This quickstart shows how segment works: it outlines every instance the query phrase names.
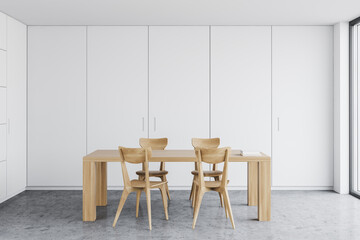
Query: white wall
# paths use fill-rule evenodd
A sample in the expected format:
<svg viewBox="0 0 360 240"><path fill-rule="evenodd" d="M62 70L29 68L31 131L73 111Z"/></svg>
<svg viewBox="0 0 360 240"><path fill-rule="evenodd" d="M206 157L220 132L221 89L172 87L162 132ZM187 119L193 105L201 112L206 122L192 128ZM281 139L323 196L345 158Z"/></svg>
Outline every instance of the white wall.
<svg viewBox="0 0 360 240"><path fill-rule="evenodd" d="M339 193L344 194L349 193L349 22L341 22L334 25L334 190Z"/></svg>
<svg viewBox="0 0 360 240"><path fill-rule="evenodd" d="M121 121L121 109L135 116L131 126L138 128L140 137L142 130L141 115L130 112L131 108L122 107L120 98L115 97L117 93L121 95L127 85L122 83L123 78L133 78L130 69L139 69L139 74L136 79L149 78L150 94L156 94L157 100L149 96L150 111L149 127L154 126L152 120L158 113L151 115L155 104L162 101L173 106L159 107L162 118L171 113L175 117L180 112L197 124L201 123L208 134L209 120L214 119L212 138L222 134L222 118L231 118L229 123L224 123L224 128L231 129L233 124L244 124L244 129L239 128L233 134L242 135L239 139L233 137L229 131L224 136L224 144L247 150L263 151L271 155L270 145L275 143L276 139L271 141L271 130L274 134L274 111L270 94L274 95L272 80L274 81L274 57L283 54L291 59L291 50L302 56L301 61L289 62L283 58L277 62L276 69L286 69L284 79L292 76L292 82L306 88L291 92L302 109L311 108L316 125L310 121L300 122L309 125L306 136L297 142L295 150L308 150L312 158L290 154L285 158L273 157L273 175L277 187L295 189L308 187L314 189L332 188L333 168L333 147L332 128L333 110L332 27L284 27L280 35L276 35L278 47L274 48L274 26L271 34L271 27L212 27L214 34L212 40L208 31L207 36L196 44L180 42L172 47L177 40L188 41L191 37L185 37L192 27L170 27L162 28L157 37L152 38L150 29L149 49L140 44L138 49L139 63L130 61L127 69L116 68L114 61L123 61L133 52L128 50L135 46L135 39L129 40L132 36L123 37L124 31L130 33L132 27L88 27L86 35L86 27L50 27L30 26L29 31L29 84L28 93L29 115L28 186L33 187L81 187L82 167L82 158L86 153L86 144L89 151L99 148L113 148L117 145L138 145L137 141L127 142L116 136L110 136L112 128L117 129L115 135L121 134L114 119ZM182 82L181 75L172 76L171 72L189 72L184 77L191 78L191 66L187 62L170 57L188 55L200 60L203 68L214 75L200 74L209 85L199 88L189 82L184 89L178 82L174 85L163 81L174 78ZM211 118L194 118L191 112L184 111L194 99L192 92L196 87L201 99L209 94L210 77L214 77L212 93L207 100L214 100L214 107L207 103L199 111L208 112L213 107ZM231 168L235 179L233 188L245 186L245 171L241 171L241 164L233 164ZM180 126L169 139L172 148L184 148L184 142L177 144L176 136L183 134ZM128 106L142 106L143 96L137 99L130 95L128 99ZM306 144L308 139L323 141L321 146ZM199 55L189 49L193 46L206 49ZM232 36L239 40L233 43L233 48L226 43ZM143 64L147 55L146 51L150 51L148 69ZM290 129L285 138L289 142L294 141ZM177 179L168 182L171 187L179 186ZM164 94L173 86L177 86L178 92L172 90L172 94ZM224 48L228 49L228 56L222 57ZM285 106L287 98L277 99ZM227 104L225 112L221 111L221 104ZM154 88L156 82L162 83L163 87ZM253 132L257 132L257 137L247 138ZM236 42L246 44L250 47L237 46ZM139 34L140 42L145 41L143 34ZM314 92L311 83L312 79L316 82ZM150 132L150 137L159 136L154 132ZM298 50L293 41L302 46ZM307 80L303 86L301 75ZM179 38L170 38L175 34L179 34ZM189 135L187 148L191 148ZM258 41L261 45L261 49L255 46ZM264 131L264 139L257 141L261 136ZM191 176L186 170L182 175ZM318 92L322 94L319 101L317 97ZM119 40L107 39L105 35ZM292 113L298 114L295 106ZM245 120L246 111L250 117ZM171 33L167 44L167 34ZM310 62L316 63L312 69ZM241 119L235 123L233 118ZM317 127L322 128L319 135ZM326 118L324 125L319 124ZM307 64L302 68L302 61ZM141 84L139 91L145 87ZM170 174L177 170L172 168ZM258 93L259 97L251 98ZM145 126L148 119L145 115ZM244 111L244 106L250 107ZM312 166L311 161L317 161ZM110 185L116 186L116 181ZM166 131L160 135L167 135Z"/></svg>
<svg viewBox="0 0 360 240"><path fill-rule="evenodd" d="M261 151L271 156L271 38L271 26L260 26L256 27L248 26L217 26L211 28L211 137L220 137L221 141L221 146L229 146L235 149L243 149L247 151ZM232 163L233 167L229 168L229 176L231 176L230 187L247 185L247 163Z"/></svg>
<svg viewBox="0 0 360 240"><path fill-rule="evenodd" d="M25 190L26 184L26 137L27 125L26 121L27 103L26 93L27 79L26 73L27 71L27 30L26 25L0 12L0 203Z"/></svg>
<svg viewBox="0 0 360 240"><path fill-rule="evenodd" d="M24 189L26 185L26 151L27 115L27 81L27 26L16 20L8 17L7 24L7 102L8 106L7 111L8 122L7 155L7 195L13 195Z"/></svg>
<svg viewBox="0 0 360 240"><path fill-rule="evenodd" d="M150 26L149 31L149 137L153 138L168 137L168 149L192 149L191 140L192 137L209 138L209 26ZM170 186L191 186L193 177L190 173L194 168L194 163L166 163L166 169L171 173L167 177ZM159 164L152 164L156 166L159 170Z"/></svg>
<svg viewBox="0 0 360 240"><path fill-rule="evenodd" d="M272 32L272 113L273 135L272 182L273 186L286 187L307 187L331 189L333 185L333 28L329 26L275 26Z"/></svg>
<svg viewBox="0 0 360 240"><path fill-rule="evenodd" d="M95 27L88 27L87 34L87 60L88 64L87 71L87 152L89 153L99 148L108 149L115 149L120 145L130 147L139 147L139 138L148 136L148 30L147 26L128 27L124 26ZM123 184L123 179L121 175L121 167L119 163L108 163L108 186L118 186ZM129 167L129 175L135 178L135 169L142 167L133 165Z"/></svg>
<svg viewBox="0 0 360 240"><path fill-rule="evenodd" d="M82 186L82 158L86 153L86 27L29 27L28 36L28 120L28 186Z"/></svg>

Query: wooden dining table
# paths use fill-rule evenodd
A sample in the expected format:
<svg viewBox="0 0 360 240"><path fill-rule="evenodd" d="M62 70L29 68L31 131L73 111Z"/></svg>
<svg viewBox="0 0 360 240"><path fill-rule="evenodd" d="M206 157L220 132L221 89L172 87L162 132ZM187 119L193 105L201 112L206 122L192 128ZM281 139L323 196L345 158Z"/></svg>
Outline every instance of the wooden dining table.
<svg viewBox="0 0 360 240"><path fill-rule="evenodd" d="M120 162L120 155L118 150L97 150L83 157L83 221L96 221L96 206L107 206L107 162ZM247 202L248 206L257 206L258 210L258 221L270 221L271 215L271 158L264 153L240 154L241 150L232 150L230 155L229 162L247 162L247 167L248 171L247 178ZM149 161L152 162L196 162L195 150L152 150L152 156Z"/></svg>

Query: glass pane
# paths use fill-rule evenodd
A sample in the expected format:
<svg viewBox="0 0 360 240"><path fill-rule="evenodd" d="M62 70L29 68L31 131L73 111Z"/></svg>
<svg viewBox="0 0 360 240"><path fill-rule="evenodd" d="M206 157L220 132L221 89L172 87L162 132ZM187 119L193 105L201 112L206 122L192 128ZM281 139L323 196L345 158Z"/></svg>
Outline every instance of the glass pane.
<svg viewBox="0 0 360 240"><path fill-rule="evenodd" d="M355 38L354 41L354 64L353 81L355 82L356 86L356 91L354 94L354 99L356 103L356 114L354 124L355 122L356 126L354 129L356 129L356 135L355 133L356 138L354 142L355 144L356 142L356 158L354 158L354 169L353 167L354 177L353 179L354 183L354 187L353 189L359 192L360 190L360 180L359 175L360 171L359 156L360 143L359 138L359 120L360 122L359 116L358 118L360 112L359 95L360 86L358 77L359 73L360 65L359 56L360 56L359 52L360 40L359 35L360 25L356 25L353 29L354 29L354 33L353 33Z"/></svg>
<svg viewBox="0 0 360 240"><path fill-rule="evenodd" d="M355 194L360 195L360 180L359 175L360 171L359 156L360 142L358 138L359 134L360 118L359 119L360 107L360 99L358 95L360 91L360 84L358 84L358 73L360 69L359 53L360 39L360 24L353 26L351 31L352 37L351 55L352 57L351 62L352 67L351 78L351 94L352 98L351 103L351 133L352 151L351 174L351 187L352 185L351 191Z"/></svg>

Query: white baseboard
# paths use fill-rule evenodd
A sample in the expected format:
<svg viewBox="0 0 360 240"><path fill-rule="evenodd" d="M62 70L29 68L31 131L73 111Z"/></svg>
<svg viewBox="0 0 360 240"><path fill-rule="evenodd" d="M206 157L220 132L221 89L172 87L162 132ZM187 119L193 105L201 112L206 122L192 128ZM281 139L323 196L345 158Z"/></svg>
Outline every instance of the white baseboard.
<svg viewBox="0 0 360 240"><path fill-rule="evenodd" d="M24 188L20 189L20 190L13 193L9 195L4 198L2 198L0 199L0 203L2 203L19 194L26 190L26 188Z"/></svg>
<svg viewBox="0 0 360 240"><path fill-rule="evenodd" d="M272 190L333 190L333 186L274 186L273 185ZM25 190L82 190L82 186L29 186L25 188L27 189ZM192 186L169 186L170 191L171 190L190 190ZM228 186L229 191L230 190L247 190L247 186ZM122 190L124 186L108 186L108 190Z"/></svg>
<svg viewBox="0 0 360 240"><path fill-rule="evenodd" d="M272 186L272 190L333 190L333 186Z"/></svg>

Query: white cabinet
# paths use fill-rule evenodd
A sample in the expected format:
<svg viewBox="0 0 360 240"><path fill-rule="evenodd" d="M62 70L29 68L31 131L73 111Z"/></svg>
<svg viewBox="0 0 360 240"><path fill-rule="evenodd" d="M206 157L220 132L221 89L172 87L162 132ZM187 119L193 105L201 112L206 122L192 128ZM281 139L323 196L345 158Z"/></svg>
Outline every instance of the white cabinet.
<svg viewBox="0 0 360 240"><path fill-rule="evenodd" d="M7 49L6 45L7 41L7 33L7 16L4 14L0 12L0 48L1 50L5 50Z"/></svg>
<svg viewBox="0 0 360 240"><path fill-rule="evenodd" d="M28 27L28 123L28 186L82 186L82 158L86 153L86 27Z"/></svg>
<svg viewBox="0 0 360 240"><path fill-rule="evenodd" d="M0 201L4 200L5 199L7 195L6 190L6 182L7 178L6 169L6 161L2 161L1 163L0 161Z"/></svg>
<svg viewBox="0 0 360 240"><path fill-rule="evenodd" d="M5 161L6 159L7 141L7 128L6 124L1 124L0 127L0 161Z"/></svg>
<svg viewBox="0 0 360 240"><path fill-rule="evenodd" d="M315 187L324 186L333 186L333 39L333 28L329 26L284 27L273 27L273 119L273 157L272 166L273 186L311 186Z"/></svg>
<svg viewBox="0 0 360 240"><path fill-rule="evenodd" d="M221 137L221 146L228 146L246 151L261 151L272 156L273 186L294 187L300 186L327 187L333 185L333 71L332 26L288 27L252 26L130 26L52 27L29 26L28 31L28 186L56 187L82 186L82 156L97 149L115 149L119 146L139 147L138 140L142 137L158 138L166 136L169 140L168 149L192 149L191 138ZM17 106L12 110L4 110L5 100L0 100L0 119L6 131L6 121L10 117L10 134L21 135L26 128L22 121L12 121L13 116L23 116L24 99L9 95L13 91L24 94L24 84L8 83L8 96L5 96L6 87L0 87L0 98L8 99L8 105ZM169 186L191 186L194 163L167 163ZM17 50L8 42L8 56L4 57L0 49L0 85L5 86L2 74L3 59L9 58L8 64L19 62L21 67L8 66L8 76L17 79L24 74L24 62L16 59L23 55L24 46L22 40L12 40L23 47ZM246 164L234 163L229 170L230 186L246 186ZM122 186L120 163L110 163L108 170L108 182L110 186ZM13 147L8 147L10 156L17 156ZM8 162L8 168L16 169L16 165ZM151 169L158 168L159 164L153 163ZM0 33L3 27L0 13ZM131 167L132 178L136 168ZM18 86L12 91L10 86ZM7 139L12 144L16 141Z"/></svg>
<svg viewBox="0 0 360 240"><path fill-rule="evenodd" d="M0 87L5 87L6 85L7 68L7 62L6 55L6 51L0 49Z"/></svg>
<svg viewBox="0 0 360 240"><path fill-rule="evenodd" d="M169 138L168 148L173 149L192 149L191 138L196 137L200 137L205 138L209 137L209 27L197 26L159 26L155 27L150 27L149 38L149 133L150 138L165 137ZM191 170L193 170L193 164L179 163L169 164L166 165L169 172L168 179L170 185L175 185L180 186L191 185Z"/></svg>
<svg viewBox="0 0 360 240"><path fill-rule="evenodd" d="M211 27L211 137L221 137L221 146L228 146L234 149L241 149L245 151L261 151L271 156L271 27L225 26ZM246 186L247 174L246 163L233 163L229 169L230 186Z"/></svg>
<svg viewBox="0 0 360 240"><path fill-rule="evenodd" d="M6 107L7 106L6 102L7 96L6 98L7 90L5 87L0 87L0 124L6 124L7 120Z"/></svg>
<svg viewBox="0 0 360 240"><path fill-rule="evenodd" d="M27 40L27 26L11 18L8 18L7 23L7 69L7 117L9 120L8 124L7 151L7 195L13 195L26 188L26 137L27 125L26 121L27 95Z"/></svg>
<svg viewBox="0 0 360 240"><path fill-rule="evenodd" d="M97 149L116 149L120 146L129 147L139 147L139 138L148 136L148 107L147 103L148 97L148 27L144 26L128 27L112 27L88 27L88 71L87 102L88 108L87 121L88 125L87 132L87 149L89 153ZM108 184L111 186L118 186L123 184L120 165L119 163L108 163ZM136 166L132 165L129 169L129 174L134 177Z"/></svg>

